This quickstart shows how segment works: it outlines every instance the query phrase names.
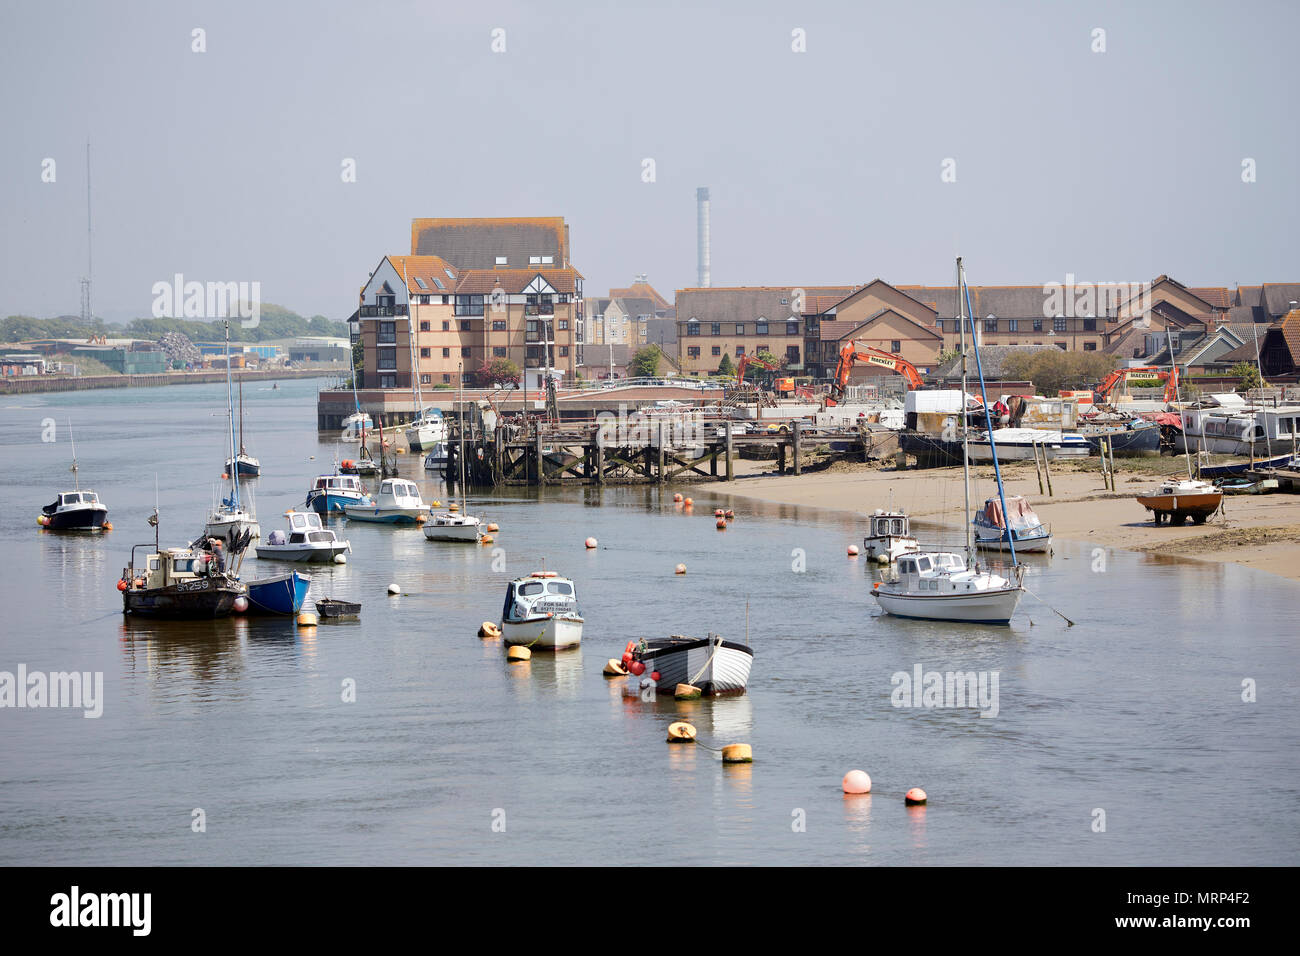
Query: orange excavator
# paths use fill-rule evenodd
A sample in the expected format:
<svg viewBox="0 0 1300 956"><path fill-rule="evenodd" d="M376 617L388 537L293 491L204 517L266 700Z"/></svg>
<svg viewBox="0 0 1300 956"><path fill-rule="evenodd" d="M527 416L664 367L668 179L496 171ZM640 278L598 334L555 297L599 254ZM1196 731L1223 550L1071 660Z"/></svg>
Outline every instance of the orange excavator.
<svg viewBox="0 0 1300 956"><path fill-rule="evenodd" d="M1121 368L1111 372L1094 391L1094 403L1099 404L1107 402L1111 392L1120 382L1125 382L1131 377L1151 379L1156 378L1165 381L1164 402L1175 401L1179 384L1179 373L1175 364L1171 371L1157 366L1148 366Z"/></svg>
<svg viewBox="0 0 1300 956"><path fill-rule="evenodd" d="M922 388L923 382L917 368L898 355L868 346L861 346L855 342L849 342L841 350L837 367L826 404L830 406L837 405L842 398L854 365L860 361L892 370L905 378L911 389Z"/></svg>
<svg viewBox="0 0 1300 956"><path fill-rule="evenodd" d="M780 367L775 364L751 355L747 354L741 357L737 366L737 385L743 385L745 372L751 366L766 370L775 370Z"/></svg>

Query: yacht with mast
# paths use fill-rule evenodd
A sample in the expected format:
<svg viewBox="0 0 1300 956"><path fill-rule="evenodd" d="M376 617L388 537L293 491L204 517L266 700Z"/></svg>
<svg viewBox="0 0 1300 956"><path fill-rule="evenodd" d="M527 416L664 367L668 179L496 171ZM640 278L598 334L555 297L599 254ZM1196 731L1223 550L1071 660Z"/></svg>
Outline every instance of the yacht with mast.
<svg viewBox="0 0 1300 956"><path fill-rule="evenodd" d="M1014 535L1006 540L1014 570L1014 580L997 574L976 562L971 523L969 430L968 416L962 416L965 554L939 550L922 550L900 556L895 569L882 570L872 592L880 608L890 615L907 618L1004 625L1008 625L1025 590L1022 584L1023 566L1017 562ZM961 332L962 394L967 393L966 323L971 321L971 337L976 338L963 264L960 256L957 260L958 309ZM978 346L974 350L987 431L998 488L998 500L1004 516L1008 511L979 354Z"/></svg>
<svg viewBox="0 0 1300 956"><path fill-rule="evenodd" d="M429 540L468 543L477 543L483 538L482 523L480 518L466 514L466 478L464 442L463 364L461 370L461 385L458 389L458 454L460 498L459 509L431 515L422 528L425 536Z"/></svg>
<svg viewBox="0 0 1300 956"><path fill-rule="evenodd" d="M242 373L239 382L239 414L238 453L233 458L226 461L226 473L236 473L243 477L256 477L260 475L260 463L258 459L250 455L246 451L244 443L244 421L242 391Z"/></svg>
<svg viewBox="0 0 1300 956"><path fill-rule="evenodd" d="M260 538L260 527L253 511L244 509L241 500L238 469L233 469L226 472L231 484L229 494L221 498L220 503L214 506L205 526L204 536L221 539L228 545L248 533L251 538ZM235 426L233 399L233 387L230 365L230 340L229 319L225 323L227 386L230 460L236 459Z"/></svg>

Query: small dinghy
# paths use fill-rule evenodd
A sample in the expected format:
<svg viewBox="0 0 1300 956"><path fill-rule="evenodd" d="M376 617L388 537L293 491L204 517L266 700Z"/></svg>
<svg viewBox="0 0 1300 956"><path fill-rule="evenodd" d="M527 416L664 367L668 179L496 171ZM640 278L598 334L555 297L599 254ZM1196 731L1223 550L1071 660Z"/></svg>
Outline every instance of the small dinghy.
<svg viewBox="0 0 1300 956"><path fill-rule="evenodd" d="M342 619L359 617L361 607L360 603L349 602L328 598L316 602L316 607L321 618L328 619Z"/></svg>
<svg viewBox="0 0 1300 956"><path fill-rule="evenodd" d="M267 613L290 615L296 614L301 610L310 587L311 577L296 571L292 571L280 575L255 581L246 582L247 594L250 604L250 609Z"/></svg>
<svg viewBox="0 0 1300 956"><path fill-rule="evenodd" d="M323 527L319 516L313 512L288 511L286 515L288 526L287 532L277 529L268 536L267 543L256 546L256 554L259 559L270 559L300 562L332 562L351 549L348 541L338 539L334 531Z"/></svg>
<svg viewBox="0 0 1300 956"><path fill-rule="evenodd" d="M675 635L662 639L630 641L624 655L625 663L640 662L652 676L657 673L656 685L670 690L679 684L688 684L700 688L703 696L737 695L745 692L753 659L753 650L745 644L724 640L721 635L710 634L704 638Z"/></svg>
<svg viewBox="0 0 1300 956"><path fill-rule="evenodd" d="M431 515L422 528L427 540L469 543L477 543L482 537L482 523L480 517L448 512Z"/></svg>
<svg viewBox="0 0 1300 956"><path fill-rule="evenodd" d="M503 639L507 645L521 645L544 650L558 650L578 646L581 640L584 620L579 611L574 583L552 571L538 571L510 582L507 588L501 627Z"/></svg>

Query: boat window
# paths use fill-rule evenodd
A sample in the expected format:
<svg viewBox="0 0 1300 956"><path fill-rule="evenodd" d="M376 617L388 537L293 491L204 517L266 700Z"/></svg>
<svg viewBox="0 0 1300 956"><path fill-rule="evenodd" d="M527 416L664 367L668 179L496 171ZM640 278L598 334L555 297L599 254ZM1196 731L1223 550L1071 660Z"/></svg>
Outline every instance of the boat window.
<svg viewBox="0 0 1300 956"><path fill-rule="evenodd" d="M551 593L569 595L573 594L573 588L569 583L561 582L551 582L547 587L547 591Z"/></svg>
<svg viewBox="0 0 1300 956"><path fill-rule="evenodd" d="M159 565L157 557L152 557L148 559L148 566L149 570L154 571L158 570Z"/></svg>
<svg viewBox="0 0 1300 956"><path fill-rule="evenodd" d="M324 531L316 531L308 534L308 540L312 542L328 542L332 540L332 532Z"/></svg>
<svg viewBox="0 0 1300 956"><path fill-rule="evenodd" d="M542 593L544 588L543 584L539 582L528 582L519 587L519 593L522 595L532 595Z"/></svg>
<svg viewBox="0 0 1300 956"><path fill-rule="evenodd" d="M891 533L900 536L905 535L904 520L900 518L891 519Z"/></svg>
<svg viewBox="0 0 1300 956"><path fill-rule="evenodd" d="M192 573L195 571L194 564L194 559L178 559L174 561L173 568L174 572L179 573Z"/></svg>
<svg viewBox="0 0 1300 956"><path fill-rule="evenodd" d="M918 559L917 563L919 570L923 572L930 570L932 566L930 558L926 557Z"/></svg>
<svg viewBox="0 0 1300 956"><path fill-rule="evenodd" d="M1263 426L1256 425L1253 430L1252 440L1260 441L1264 439L1265 435Z"/></svg>
<svg viewBox="0 0 1300 956"><path fill-rule="evenodd" d="M393 482L390 480L386 480L381 483L380 492L382 494L392 494Z"/></svg>
<svg viewBox="0 0 1300 956"><path fill-rule="evenodd" d="M296 532L291 534L289 539L290 543L302 543L305 539L304 533Z"/></svg>
<svg viewBox="0 0 1300 956"><path fill-rule="evenodd" d="M73 504L81 502L81 495L77 493L68 493L63 496L65 504Z"/></svg>
<svg viewBox="0 0 1300 956"><path fill-rule="evenodd" d="M916 573L916 567L915 562L909 559L899 561L899 572L905 574Z"/></svg>
<svg viewBox="0 0 1300 956"><path fill-rule="evenodd" d="M315 489L322 489L326 487L325 479L318 478L315 484Z"/></svg>

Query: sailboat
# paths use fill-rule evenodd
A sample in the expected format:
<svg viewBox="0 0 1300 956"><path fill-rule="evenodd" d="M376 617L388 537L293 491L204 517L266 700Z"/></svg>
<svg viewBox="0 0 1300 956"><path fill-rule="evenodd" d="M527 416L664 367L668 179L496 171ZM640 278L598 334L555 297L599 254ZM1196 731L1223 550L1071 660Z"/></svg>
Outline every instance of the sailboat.
<svg viewBox="0 0 1300 956"><path fill-rule="evenodd" d="M481 519L465 513L466 506L465 487L466 478L464 444L463 366L462 365L461 384L458 388L459 421L458 448L459 478L461 495L460 510L431 515L424 525L423 530L425 537L430 540L470 543L477 543L483 535Z"/></svg>
<svg viewBox="0 0 1300 956"><path fill-rule="evenodd" d="M960 622L1008 625L1024 592L1021 582L1023 567L1017 563L1014 536L1006 541L1015 571L1014 581L976 563L970 518L970 479L969 424L963 415L962 434L963 451L965 554L936 550L922 550L899 557L895 570L885 570L873 587L873 594L882 611L899 617ZM958 296L961 327L962 389L966 393L966 321L971 321L972 340L975 334L963 264L960 256L957 260ZM1001 511L1005 516L1008 512L984 383L978 348L975 353L988 437L991 445Z"/></svg>
<svg viewBox="0 0 1300 956"><path fill-rule="evenodd" d="M226 473L236 473L242 477L255 477L260 475L260 463L258 459L246 453L244 442L244 422L242 392L242 374L239 383L239 415L238 452L233 458L226 461Z"/></svg>
<svg viewBox="0 0 1300 956"><path fill-rule="evenodd" d="M410 297L404 264L403 269L403 285L408 288L407 298L408 340L411 360L413 395L417 415L406 430L405 435L410 451L434 453L445 440L446 430L441 410L435 407L425 408L423 404L414 328L414 313L409 303Z"/></svg>
<svg viewBox="0 0 1300 956"><path fill-rule="evenodd" d="M224 540L228 545L248 532L251 538L260 538L260 527L254 514L242 506L240 497L239 474L237 470L227 471L231 483L229 495L221 499L211 512L204 529L205 536ZM225 320L230 459L236 459L233 389L230 366L229 320Z"/></svg>
<svg viewBox="0 0 1300 956"><path fill-rule="evenodd" d="M75 491L60 492L54 502L43 507L37 521L41 527L54 531L103 531L107 522L107 508L93 491L82 491L79 486L79 471L71 423L69 420L69 434L72 446L72 463L71 470L74 474Z"/></svg>

